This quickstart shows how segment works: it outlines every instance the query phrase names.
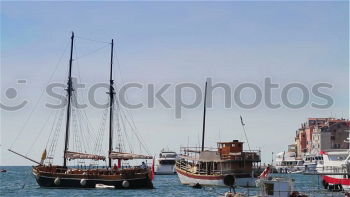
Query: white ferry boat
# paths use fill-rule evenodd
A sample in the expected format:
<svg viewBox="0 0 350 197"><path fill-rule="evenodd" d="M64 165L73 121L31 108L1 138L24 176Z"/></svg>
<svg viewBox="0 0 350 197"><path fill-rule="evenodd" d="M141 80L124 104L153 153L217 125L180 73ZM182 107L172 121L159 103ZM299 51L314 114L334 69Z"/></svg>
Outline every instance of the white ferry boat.
<svg viewBox="0 0 350 197"><path fill-rule="evenodd" d="M304 157L304 169L305 167L304 173L307 174L312 174L317 173L317 168L321 166L323 166L323 156L321 155L315 155L309 154Z"/></svg>
<svg viewBox="0 0 350 197"><path fill-rule="evenodd" d="M324 161L323 165L321 169L318 169L318 173L322 175L323 180L323 184L325 188L325 189L334 190L342 190L348 192L350 191L350 146L349 144L349 149L344 150L330 151L320 151L323 156ZM346 142L350 144L350 134L349 132L349 137Z"/></svg>
<svg viewBox="0 0 350 197"><path fill-rule="evenodd" d="M296 158L296 154L293 152L281 152L276 155L275 163L275 167L278 172L281 173L302 173L305 169L304 162L302 159L298 159Z"/></svg>
<svg viewBox="0 0 350 197"><path fill-rule="evenodd" d="M324 188L326 189L333 190L339 190L350 191L350 154L349 150L340 150L336 151L328 151L330 152L323 151L323 155L324 161L323 167L320 169L318 169L318 173L322 175Z"/></svg>
<svg viewBox="0 0 350 197"><path fill-rule="evenodd" d="M178 158L177 153L172 151L168 151L162 150L155 162L155 174L160 175L171 175L176 174L176 170L175 166L177 158Z"/></svg>

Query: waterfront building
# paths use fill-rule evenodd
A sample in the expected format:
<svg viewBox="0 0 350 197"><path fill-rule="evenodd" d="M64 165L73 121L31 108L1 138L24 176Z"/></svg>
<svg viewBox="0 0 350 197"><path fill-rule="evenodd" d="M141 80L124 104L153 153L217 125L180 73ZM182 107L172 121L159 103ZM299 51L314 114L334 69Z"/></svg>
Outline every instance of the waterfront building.
<svg viewBox="0 0 350 197"><path fill-rule="evenodd" d="M350 130L350 121L346 119L324 118L308 118L307 122L301 124L300 128L296 132L294 140L294 144L288 145L288 153L295 153L295 160L306 160L305 157L314 158L318 158L321 152L334 150L335 151L343 149L349 149L349 144L345 142L349 135L348 131Z"/></svg>
<svg viewBox="0 0 350 197"><path fill-rule="evenodd" d="M296 139L297 153L297 158L302 158L305 152L306 154L307 150L307 146L306 148L307 142L306 137L305 124L303 124L301 128L297 131L297 137L296 135L297 141Z"/></svg>
<svg viewBox="0 0 350 197"><path fill-rule="evenodd" d="M344 142L348 136L347 130L349 130L350 125L350 121L345 119L325 118L309 118L307 122L302 124L296 133L295 143L297 148L297 158L303 158L307 154L319 154L321 150L340 149L346 149L350 146Z"/></svg>
<svg viewBox="0 0 350 197"><path fill-rule="evenodd" d="M331 133L329 132L321 132L321 128L316 127L315 131L313 132L312 145L312 150L309 152L312 154L319 154L322 150L326 150L331 149Z"/></svg>

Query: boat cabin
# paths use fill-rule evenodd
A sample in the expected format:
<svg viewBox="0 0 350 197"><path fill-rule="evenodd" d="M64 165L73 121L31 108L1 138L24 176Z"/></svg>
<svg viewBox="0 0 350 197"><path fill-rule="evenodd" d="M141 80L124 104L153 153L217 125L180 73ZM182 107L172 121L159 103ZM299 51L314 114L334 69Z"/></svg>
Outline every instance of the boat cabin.
<svg viewBox="0 0 350 197"><path fill-rule="evenodd" d="M217 143L219 152L220 154L224 155L232 153L239 153L243 152L243 142L239 142L238 140L234 140L231 142L219 142Z"/></svg>

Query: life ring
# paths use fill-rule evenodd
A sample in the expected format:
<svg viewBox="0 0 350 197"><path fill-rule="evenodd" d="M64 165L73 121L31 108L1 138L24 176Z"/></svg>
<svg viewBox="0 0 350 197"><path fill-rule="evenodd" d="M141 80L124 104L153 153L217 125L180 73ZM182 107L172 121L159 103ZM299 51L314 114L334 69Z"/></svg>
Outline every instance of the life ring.
<svg viewBox="0 0 350 197"><path fill-rule="evenodd" d="M61 181L62 180L58 177L56 177L54 181L55 186L56 185L60 185Z"/></svg>
<svg viewBox="0 0 350 197"><path fill-rule="evenodd" d="M81 179L80 182L81 185L84 186L86 185L87 181L86 179Z"/></svg>
<svg viewBox="0 0 350 197"><path fill-rule="evenodd" d="M122 182L122 186L125 188L128 188L130 185L129 181L125 180Z"/></svg>

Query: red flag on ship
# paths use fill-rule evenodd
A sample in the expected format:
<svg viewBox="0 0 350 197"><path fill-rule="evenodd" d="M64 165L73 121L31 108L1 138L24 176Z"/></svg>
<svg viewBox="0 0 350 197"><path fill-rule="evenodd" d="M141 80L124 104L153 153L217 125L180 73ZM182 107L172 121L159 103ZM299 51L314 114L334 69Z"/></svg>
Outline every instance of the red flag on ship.
<svg viewBox="0 0 350 197"><path fill-rule="evenodd" d="M121 159L118 159L118 164L117 168L120 169L122 167L121 164Z"/></svg>
<svg viewBox="0 0 350 197"><path fill-rule="evenodd" d="M267 166L267 167L262 173L259 177L261 179L263 179L267 177L270 172L270 165Z"/></svg>

